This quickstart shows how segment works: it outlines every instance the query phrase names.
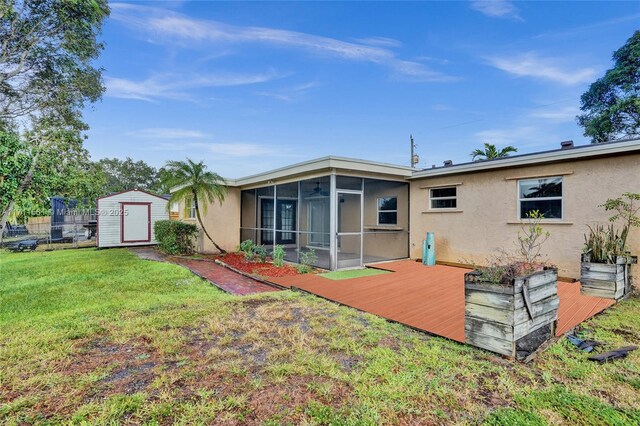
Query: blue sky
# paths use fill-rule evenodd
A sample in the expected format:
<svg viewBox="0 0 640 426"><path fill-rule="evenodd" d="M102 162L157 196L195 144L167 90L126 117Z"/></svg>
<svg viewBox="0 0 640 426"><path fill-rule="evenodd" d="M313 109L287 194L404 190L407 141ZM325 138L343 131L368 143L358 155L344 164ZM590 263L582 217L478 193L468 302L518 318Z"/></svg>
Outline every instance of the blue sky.
<svg viewBox="0 0 640 426"><path fill-rule="evenodd" d="M581 94L612 65L611 56L640 26L640 2L518 2L502 1L438 2L299 2L149 2L111 3L112 13L102 32L106 47L99 61L107 88L104 99L88 110L85 116L91 128L86 145L94 159L110 157L141 159L157 167L170 159L204 160L209 167L226 177L235 178L326 155L335 155L402 164L409 163L409 133L414 135L422 168L450 159L457 163L471 160L468 153L485 142L515 145L521 153L557 148L562 140L573 139L577 144L587 143L575 121Z"/></svg>

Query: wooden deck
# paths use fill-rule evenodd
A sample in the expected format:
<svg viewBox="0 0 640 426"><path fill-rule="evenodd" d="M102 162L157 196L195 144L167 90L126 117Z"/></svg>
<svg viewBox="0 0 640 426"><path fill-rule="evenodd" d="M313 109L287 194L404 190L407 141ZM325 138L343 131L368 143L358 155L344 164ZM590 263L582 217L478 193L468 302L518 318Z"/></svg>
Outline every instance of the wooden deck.
<svg viewBox="0 0 640 426"><path fill-rule="evenodd" d="M274 283L284 287L294 287L339 303L364 311L437 335L461 342L465 342L464 329L464 274L468 269L439 265L426 267L419 263L409 260L379 264L375 267L388 270L394 273L335 281L314 275L307 275L291 277L273 278ZM560 302L558 324L556 335L560 336L582 322L613 304L612 300L580 295L580 283L571 283L559 282L558 287Z"/></svg>
<svg viewBox="0 0 640 426"><path fill-rule="evenodd" d="M580 282L572 283L558 282L558 291L560 302L558 313L558 322L556 332L556 336L560 336L569 331L582 322L595 315L614 304L614 300L584 295L580 294Z"/></svg>

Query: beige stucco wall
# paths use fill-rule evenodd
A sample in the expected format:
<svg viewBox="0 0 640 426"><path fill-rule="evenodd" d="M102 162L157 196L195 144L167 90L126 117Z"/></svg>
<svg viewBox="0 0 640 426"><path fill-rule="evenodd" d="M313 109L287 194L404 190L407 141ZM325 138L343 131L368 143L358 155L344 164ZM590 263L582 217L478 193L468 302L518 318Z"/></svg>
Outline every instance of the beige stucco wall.
<svg viewBox="0 0 640 426"><path fill-rule="evenodd" d="M365 234L364 241L364 255L382 258L392 258L407 257L407 240L406 233L409 228L409 188L405 185L392 185L388 182L368 182L365 187L364 208L364 232L379 232L375 234ZM377 199L384 197L397 197L397 225L377 225ZM393 232L385 233L385 229Z"/></svg>
<svg viewBox="0 0 640 426"><path fill-rule="evenodd" d="M421 245L427 231L435 231L437 260L453 262L482 264L488 256L500 249L512 250L520 227L517 216L517 181L518 177L537 177L556 174L563 175L563 200L564 216L561 222L544 224L551 235L542 251L551 262L558 265L560 276L578 278L580 263L579 258L588 224L606 223L611 214L598 206L608 198L618 197L625 192L640 192L640 154L630 155L508 169L421 179L412 181L410 214L411 220L410 253L413 258L422 258ZM457 212L434 212L429 209L429 190L426 186L457 184ZM640 254L640 230L634 229L629 237L630 248L634 254Z"/></svg>
<svg viewBox="0 0 640 426"><path fill-rule="evenodd" d="M207 205L207 211L203 218L204 223L208 233L219 246L228 251L234 251L239 244L240 236L240 189L229 187L227 195L223 203L215 203ZM203 253L216 253L218 251L204 234L201 229L196 244L196 251ZM180 203L179 208L180 220L198 225L197 219L184 218L184 203Z"/></svg>

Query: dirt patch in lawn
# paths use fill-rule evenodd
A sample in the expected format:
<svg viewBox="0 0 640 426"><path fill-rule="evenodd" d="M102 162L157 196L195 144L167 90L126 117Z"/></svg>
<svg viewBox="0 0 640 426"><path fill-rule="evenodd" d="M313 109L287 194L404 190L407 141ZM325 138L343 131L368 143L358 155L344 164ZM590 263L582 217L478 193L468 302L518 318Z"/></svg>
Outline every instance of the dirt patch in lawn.
<svg viewBox="0 0 640 426"><path fill-rule="evenodd" d="M68 373L78 375L104 370L103 377L92 385L87 394L90 400L96 399L100 400L114 394L124 394L129 395L139 392L145 392L156 376L157 367L166 363L148 343L143 341L131 342L124 344L117 344L104 339L100 339L90 343L88 350L82 352L69 367Z"/></svg>
<svg viewBox="0 0 640 426"><path fill-rule="evenodd" d="M286 418L287 422L291 424L301 424L305 417L301 410L293 411L292 407L303 407L310 402L318 403L338 409L342 406L343 402L349 398L352 391L348 386L343 383L333 382L327 379L309 376L290 377L285 383L267 385L250 393L247 404L250 408L250 414L243 419L243 424L264 424L265 420L279 415ZM330 388L330 394L320 393L314 389Z"/></svg>
<svg viewBox="0 0 640 426"><path fill-rule="evenodd" d="M148 390L149 386L156 377L155 369L165 362L143 341L116 343L103 336L92 340L83 340L76 343L76 352L65 360L54 362L46 367L49 374L62 376L76 384L72 387L64 386L64 379L58 382L47 393L37 388L20 391L19 397L29 397L41 394L32 408L38 412L46 413L46 417L72 415L77 408L78 402L86 403L103 401L111 395L120 394L130 395Z"/></svg>

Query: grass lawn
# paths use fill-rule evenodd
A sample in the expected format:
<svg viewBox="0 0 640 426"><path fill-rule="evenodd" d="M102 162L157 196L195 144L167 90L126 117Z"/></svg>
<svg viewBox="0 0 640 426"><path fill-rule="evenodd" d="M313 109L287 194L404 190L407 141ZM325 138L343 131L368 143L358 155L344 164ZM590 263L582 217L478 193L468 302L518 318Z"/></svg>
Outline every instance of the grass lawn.
<svg viewBox="0 0 640 426"><path fill-rule="evenodd" d="M532 424L607 425L640 424L640 350L625 359L601 366L586 360L586 355L561 340L529 365L507 361L490 353L434 337L310 296L288 291L252 297L234 297L225 294L176 265L140 260L124 249L103 250L87 249L0 255L0 424L60 423L113 424L371 424L444 423L508 425ZM612 347L640 343L640 299L633 297L584 325L592 337Z"/></svg>

